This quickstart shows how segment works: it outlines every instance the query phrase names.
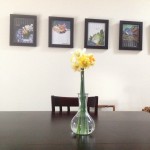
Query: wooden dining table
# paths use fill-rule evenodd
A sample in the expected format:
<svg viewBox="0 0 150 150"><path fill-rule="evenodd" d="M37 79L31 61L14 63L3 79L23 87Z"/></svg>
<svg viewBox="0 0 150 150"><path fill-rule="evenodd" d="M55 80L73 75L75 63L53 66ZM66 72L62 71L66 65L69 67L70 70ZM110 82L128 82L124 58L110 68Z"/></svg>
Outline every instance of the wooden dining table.
<svg viewBox="0 0 150 150"><path fill-rule="evenodd" d="M71 131L70 124L71 120L75 113L67 114L68 113L61 114L57 113L53 114L49 111L10 111L6 112L0 111L0 150L150 150L150 114L145 112L131 111L99 111L97 116L91 115L95 122L95 131L90 135L86 136L82 136L76 135Z"/></svg>

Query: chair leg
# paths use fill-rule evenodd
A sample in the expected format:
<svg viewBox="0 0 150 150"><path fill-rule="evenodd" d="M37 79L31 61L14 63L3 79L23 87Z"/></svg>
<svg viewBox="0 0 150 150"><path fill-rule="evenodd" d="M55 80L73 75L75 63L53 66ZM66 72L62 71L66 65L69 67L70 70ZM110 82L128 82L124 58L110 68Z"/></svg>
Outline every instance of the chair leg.
<svg viewBox="0 0 150 150"><path fill-rule="evenodd" d="M70 113L70 108L71 107L67 106L68 113Z"/></svg>
<svg viewBox="0 0 150 150"><path fill-rule="evenodd" d="M90 111L90 107L87 108L89 114Z"/></svg>
<svg viewBox="0 0 150 150"><path fill-rule="evenodd" d="M98 113L98 108L99 107L95 106L95 115L99 114Z"/></svg>
<svg viewBox="0 0 150 150"><path fill-rule="evenodd" d="M62 113L62 106L59 106L60 110L60 113Z"/></svg>
<svg viewBox="0 0 150 150"><path fill-rule="evenodd" d="M55 107L52 106L52 113L55 113Z"/></svg>

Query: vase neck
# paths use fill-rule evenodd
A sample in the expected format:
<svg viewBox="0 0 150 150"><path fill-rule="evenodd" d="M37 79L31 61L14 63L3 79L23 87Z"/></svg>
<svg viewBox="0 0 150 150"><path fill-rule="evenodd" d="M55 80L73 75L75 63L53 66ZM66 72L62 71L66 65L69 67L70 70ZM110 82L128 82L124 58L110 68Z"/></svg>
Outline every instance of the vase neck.
<svg viewBox="0 0 150 150"><path fill-rule="evenodd" d="M78 96L79 102L79 107L80 111L85 112L87 112L87 104L88 94L87 93L81 94L79 92Z"/></svg>

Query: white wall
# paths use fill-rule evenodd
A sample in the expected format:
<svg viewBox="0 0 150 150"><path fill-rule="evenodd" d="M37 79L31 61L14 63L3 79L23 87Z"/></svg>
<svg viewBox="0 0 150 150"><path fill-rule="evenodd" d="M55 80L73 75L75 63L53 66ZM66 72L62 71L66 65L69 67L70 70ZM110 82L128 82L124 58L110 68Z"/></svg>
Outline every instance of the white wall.
<svg viewBox="0 0 150 150"><path fill-rule="evenodd" d="M88 52L94 53L96 60L96 65L90 69L86 71L86 91L91 95L99 95L99 103L104 104L115 104L117 110L140 110L145 106L150 104L150 41L150 34L149 30L150 22L150 0L75 0L38 0L40 1L34 0L6 0L4 1L0 0L0 63L0 111L7 111L50 110L51 106L50 96L53 94L55 95L70 96L76 96L79 91L80 83L80 74L72 70L70 66L70 53L71 49L63 48L48 48L48 16L72 17L75 19L74 42L74 47L78 47L83 48L84 42L84 18L107 19L110 21L109 30L109 50L98 50L88 49ZM37 47L9 46L9 21L11 13L19 14L37 15L38 19ZM143 21L143 51L118 51L119 23L120 20L139 21Z"/></svg>

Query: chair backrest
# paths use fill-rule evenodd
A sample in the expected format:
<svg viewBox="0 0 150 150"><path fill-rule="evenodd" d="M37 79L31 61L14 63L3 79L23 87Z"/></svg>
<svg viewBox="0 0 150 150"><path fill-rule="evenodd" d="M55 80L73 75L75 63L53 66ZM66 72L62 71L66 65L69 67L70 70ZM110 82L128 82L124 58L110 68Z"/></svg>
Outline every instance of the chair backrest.
<svg viewBox="0 0 150 150"><path fill-rule="evenodd" d="M52 109L52 113L55 113L55 107L59 107L59 112L62 113L62 108L63 106L67 107L67 111L69 114L70 110L70 107L77 107L79 106L78 97L66 97L56 96L52 95L51 98ZM98 109L98 96L94 96L92 97L88 97L87 108L89 113L90 111L91 113L90 108L92 107L94 108L94 112L96 116L97 115Z"/></svg>

